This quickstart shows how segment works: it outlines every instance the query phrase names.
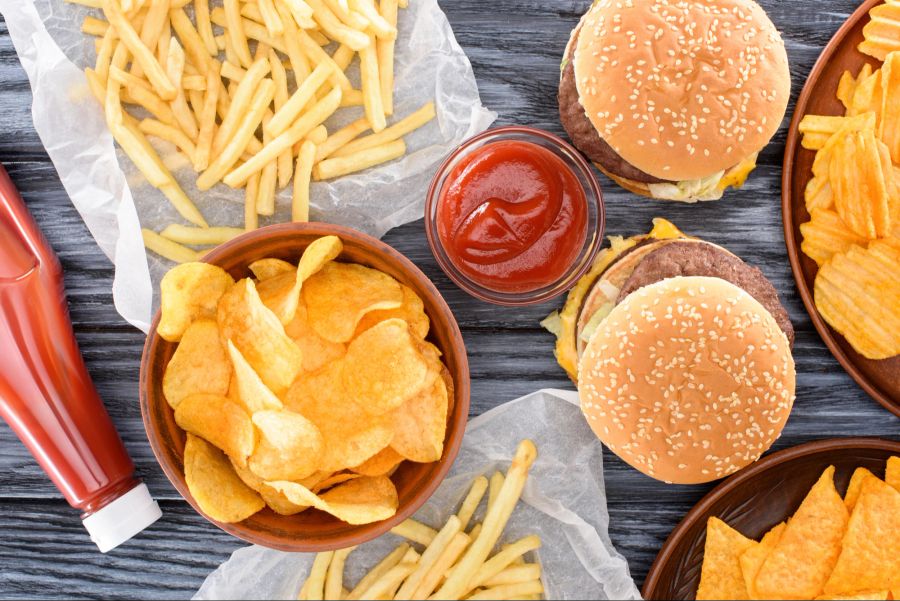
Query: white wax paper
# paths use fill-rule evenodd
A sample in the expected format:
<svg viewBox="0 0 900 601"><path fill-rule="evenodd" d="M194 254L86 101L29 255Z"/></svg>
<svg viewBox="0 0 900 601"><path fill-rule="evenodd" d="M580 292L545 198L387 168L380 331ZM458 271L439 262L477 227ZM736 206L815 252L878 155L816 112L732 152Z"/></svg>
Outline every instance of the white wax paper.
<svg viewBox="0 0 900 601"><path fill-rule="evenodd" d="M79 32L83 17L98 11L59 0L0 0L0 10L33 90L33 123L72 201L105 254L115 263L114 301L120 314L135 326L148 331L159 281L171 264L143 249L140 226L159 231L171 223L185 223L161 193L146 183L131 162L115 146L104 121L100 105L91 96L82 69L95 63L93 38ZM395 119L411 113L429 100L435 100L438 118L405 138L409 153L400 160L330 182L314 183L311 192L311 219L347 225L379 237L392 228L421 217L428 185L439 161L463 140L487 128L497 116L482 106L472 69L436 0L415 0L399 13L395 71ZM152 140L167 165L211 225L243 226L243 192L219 185L204 194L195 188L196 174L170 144ZM276 216L260 220L261 225L290 220L290 186L278 194ZM362 115L362 107L342 108L326 125L331 132ZM357 60L348 73L358 89ZM211 6L221 5L221 0L211 0Z"/></svg>
<svg viewBox="0 0 900 601"><path fill-rule="evenodd" d="M541 537L543 545L529 561L541 562L546 599L641 599L624 559L614 548L607 534L608 518L602 463L602 446L582 416L575 391L542 390L502 405L470 421L460 453L447 479L414 518L438 528L455 512L475 476L507 470L519 440L533 439L539 451L519 505L512 515L501 542L506 544L533 533ZM207 578L193 599L295 599L310 569L314 554L285 553L258 546L241 548ZM352 586L371 568L403 540L393 534L387 534L356 549L349 558L344 575ZM474 520L482 519L484 502Z"/></svg>

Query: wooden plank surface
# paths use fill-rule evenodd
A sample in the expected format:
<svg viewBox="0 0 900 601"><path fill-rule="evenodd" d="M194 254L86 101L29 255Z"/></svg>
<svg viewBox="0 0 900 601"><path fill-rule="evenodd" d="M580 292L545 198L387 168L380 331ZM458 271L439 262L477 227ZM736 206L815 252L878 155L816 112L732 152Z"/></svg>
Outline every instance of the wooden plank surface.
<svg viewBox="0 0 900 601"><path fill-rule="evenodd" d="M29 88L4 25L0 23L0 157L64 264L74 326L90 370L140 473L163 506L164 518L145 533L108 555L98 554L80 524L77 513L69 508L5 424L0 430L0 598L189 598L205 576L242 544L199 518L170 486L152 456L141 423L137 398L138 369L143 336L117 316L111 299L112 271L69 201L31 125ZM876 404L841 370L813 329L796 292L784 248L780 209L781 162L785 128L761 156L761 165L744 188L719 202L689 206L638 199L602 179L608 217L607 232L627 235L647 230L653 216L666 216L688 232L725 246L762 269L777 287L797 329L798 397L792 417L776 449L833 436L871 435L898 438L900 421ZM590 2L583 0L443 0L442 5L473 65L485 105L499 113L499 124L528 124L561 133L555 99L560 58L570 30ZM384 239L417 263L444 293L464 332L472 367L472 415L542 387L569 387L568 381L552 359L553 338L537 325L555 304L514 310L479 303L456 289L440 271L427 248L421 221L391 231ZM607 453L605 467L612 541L630 562L632 574L640 585L660 545L682 516L711 486L670 487L644 477ZM852 0L766 0L762 3L786 38L796 95L823 46L858 3Z"/></svg>

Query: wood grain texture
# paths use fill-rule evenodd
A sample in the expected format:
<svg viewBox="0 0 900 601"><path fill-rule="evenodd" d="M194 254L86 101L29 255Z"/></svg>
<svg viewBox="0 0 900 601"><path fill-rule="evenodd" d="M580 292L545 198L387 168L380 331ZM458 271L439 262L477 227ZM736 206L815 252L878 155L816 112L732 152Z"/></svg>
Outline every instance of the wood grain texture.
<svg viewBox="0 0 900 601"><path fill-rule="evenodd" d="M157 598L190 597L208 573L242 544L197 517L168 483L151 455L140 419L137 397L138 367L143 337L116 314L111 300L112 270L67 198L31 124L29 87L4 26L0 21L0 157L64 264L73 322L92 375L144 479L163 506L164 518L142 535L107 556L97 553L77 518L5 425L0 425L0 587L0 598ZM654 216L666 216L688 232L723 245L764 270L779 291L797 330L798 399L792 416L776 449L826 437L868 435L898 438L900 421L876 404L839 367L813 329L796 292L786 257L780 215L780 180L785 128L761 155L761 165L742 191L732 192L723 201L692 206L655 202L634 197L601 178L608 214L608 233L630 234L646 230ZM499 113L498 124L528 124L561 133L555 100L560 58L571 28L590 2L584 0L442 0L442 6L473 65L485 105ZM440 271L428 250L421 221L391 231L384 239L418 264L445 295L463 330L472 367L472 415L542 387L570 387L565 376L552 360L553 339L537 324L556 304L512 310L477 302L454 287ZM605 467L612 541L628 560L638 586L667 534L711 486L670 487L648 479L607 452ZM796 96L823 46L858 3L852 0L766 0L762 3L786 38Z"/></svg>

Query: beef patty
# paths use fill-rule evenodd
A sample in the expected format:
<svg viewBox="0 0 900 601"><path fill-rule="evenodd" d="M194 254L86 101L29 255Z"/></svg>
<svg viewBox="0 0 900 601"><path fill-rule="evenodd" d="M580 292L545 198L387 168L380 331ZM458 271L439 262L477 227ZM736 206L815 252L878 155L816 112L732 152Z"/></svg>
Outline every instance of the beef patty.
<svg viewBox="0 0 900 601"><path fill-rule="evenodd" d="M558 92L558 100L561 122L573 144L590 159L614 175L640 183L665 183L666 181L654 177L633 166L620 156L615 151L600 135L589 119L579 100L574 71L574 53L577 42L578 31L575 31L570 51L563 69Z"/></svg>
<svg viewBox="0 0 900 601"><path fill-rule="evenodd" d="M781 304L776 290L760 269L751 266L723 249L712 244L696 241L683 241L672 243L650 253L641 261L623 287L617 300L618 303L635 290L668 278L685 276L719 277L743 289L768 310L787 337L792 348L794 340L794 330L786 310Z"/></svg>

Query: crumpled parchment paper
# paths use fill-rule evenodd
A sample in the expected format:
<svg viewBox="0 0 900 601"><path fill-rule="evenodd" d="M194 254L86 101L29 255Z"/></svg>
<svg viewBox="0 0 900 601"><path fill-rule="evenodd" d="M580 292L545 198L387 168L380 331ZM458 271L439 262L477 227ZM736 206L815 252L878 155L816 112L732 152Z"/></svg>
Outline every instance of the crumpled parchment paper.
<svg viewBox="0 0 900 601"><path fill-rule="evenodd" d="M641 599L624 558L615 550L607 534L608 518L602 461L602 446L587 424L579 408L577 392L542 390L498 407L470 421L461 450L448 477L414 519L438 528L455 512L476 476L506 470L520 440L528 438L535 442L539 457L533 466L520 503L512 515L501 542L506 543L537 533L544 542L535 559L542 564L546 599ZM314 559L314 554L287 553L256 546L241 548L207 578L193 599L295 599ZM393 534L387 534L356 549L348 559L344 578L352 585L403 540ZM473 519L481 521L485 503Z"/></svg>
<svg viewBox="0 0 900 601"><path fill-rule="evenodd" d="M0 0L0 10L33 89L33 122L67 192L102 250L115 263L114 300L118 312L133 325L147 332L154 307L158 305L158 283L171 264L144 250L139 227L159 231L171 223L185 223L162 194L145 182L128 158L115 147L99 105L91 95L81 69L94 64L93 38L79 31L84 16L98 12L59 0ZM472 69L436 0L416 0L400 11L395 59L395 112L389 123L408 114L433 98L438 118L405 138L409 153L400 160L330 182L313 183L311 193L311 219L347 225L379 237L392 228L421 217L428 184L441 159L465 139L486 129L497 116L482 106ZM233 190L222 184L205 193L198 192L194 184L197 176L171 144L150 139L181 185L212 225L243 226L243 190ZM259 220L261 225L290 220L290 186L278 194L276 216ZM325 124L331 132L362 116L362 107L343 108ZM349 72L350 80L359 88L357 60ZM212 7L222 4L219 0L211 0Z"/></svg>

